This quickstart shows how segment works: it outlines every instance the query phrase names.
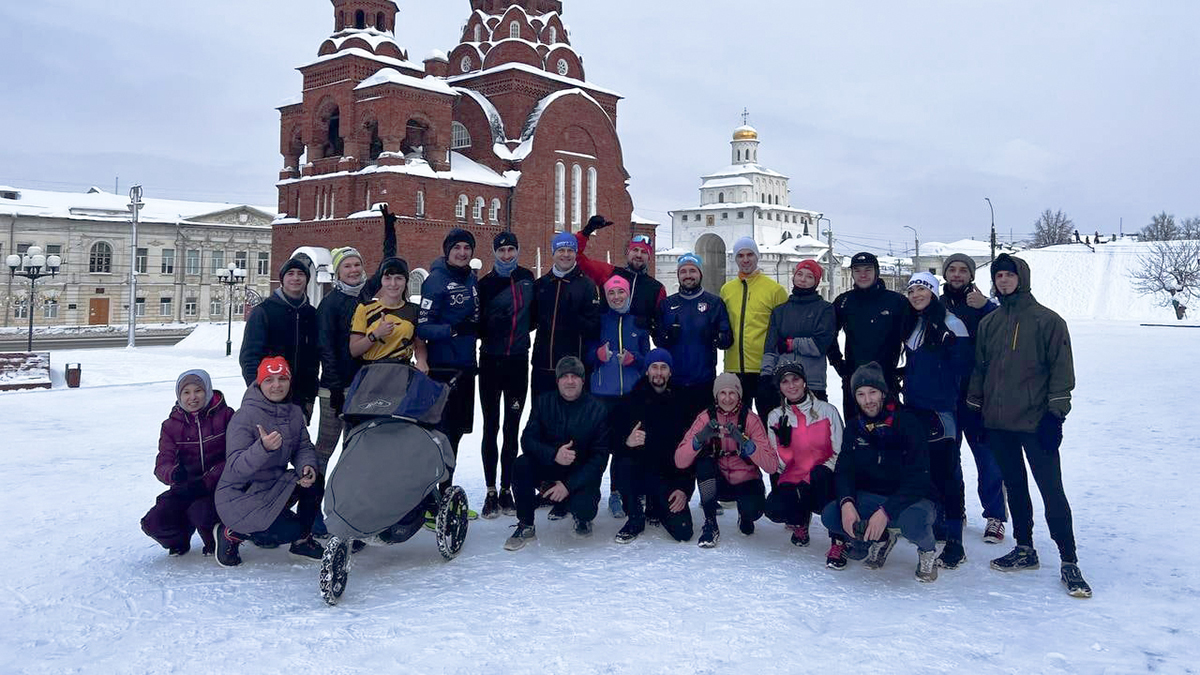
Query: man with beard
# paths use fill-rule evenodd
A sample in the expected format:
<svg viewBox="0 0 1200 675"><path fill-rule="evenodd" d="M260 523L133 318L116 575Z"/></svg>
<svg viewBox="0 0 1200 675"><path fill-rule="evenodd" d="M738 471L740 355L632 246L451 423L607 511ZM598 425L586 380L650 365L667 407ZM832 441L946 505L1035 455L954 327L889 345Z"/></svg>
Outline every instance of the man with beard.
<svg viewBox="0 0 1200 675"><path fill-rule="evenodd" d="M553 264L549 272L534 283L534 318L537 332L533 345L531 387L533 398L556 389L556 364L567 355L582 360L585 344L599 332L601 306L598 288L582 271L577 263L578 244L575 236L569 233L558 233L551 242Z"/></svg>
<svg viewBox="0 0 1200 675"><path fill-rule="evenodd" d="M671 382L679 403L688 417L692 419L709 405L712 399L712 386L716 376L718 350L729 348L733 342L733 334L725 304L720 297L702 289L702 259L696 253L688 253L678 258L677 275L680 290L661 303L656 342L670 352L673 363Z"/></svg>
<svg viewBox="0 0 1200 675"><path fill-rule="evenodd" d="M623 277L630 285L631 303L629 313L639 321L643 328L653 330L659 307L666 296L664 286L649 274L648 264L654 255L652 239L647 235L634 235L629 242L626 252L626 265L619 268L605 262L591 259L584 254L588 240L592 233L614 224L599 214L591 217L583 230L575 235L578 246L578 262L583 271L598 287L602 287L614 275Z"/></svg>

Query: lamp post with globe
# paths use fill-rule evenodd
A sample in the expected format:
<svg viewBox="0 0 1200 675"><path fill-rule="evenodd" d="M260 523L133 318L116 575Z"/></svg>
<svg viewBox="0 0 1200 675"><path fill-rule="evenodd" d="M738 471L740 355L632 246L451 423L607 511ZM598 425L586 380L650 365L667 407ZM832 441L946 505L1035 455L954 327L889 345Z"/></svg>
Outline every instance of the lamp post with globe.
<svg viewBox="0 0 1200 675"><path fill-rule="evenodd" d="M235 263L230 263L228 267L217 271L218 282L226 286L228 290L227 297L229 307L228 312L226 356L230 356L232 349L231 334L233 302L233 290L237 285L245 283L247 275L247 270L236 267Z"/></svg>
<svg viewBox="0 0 1200 675"><path fill-rule="evenodd" d="M47 276L51 277L56 276L61 266L61 258L56 255L44 256L40 247L32 246L22 255L9 255L6 260L11 276L25 278L30 281L30 289L26 308L29 320L28 351L33 352L33 301L36 296L35 292L37 280Z"/></svg>

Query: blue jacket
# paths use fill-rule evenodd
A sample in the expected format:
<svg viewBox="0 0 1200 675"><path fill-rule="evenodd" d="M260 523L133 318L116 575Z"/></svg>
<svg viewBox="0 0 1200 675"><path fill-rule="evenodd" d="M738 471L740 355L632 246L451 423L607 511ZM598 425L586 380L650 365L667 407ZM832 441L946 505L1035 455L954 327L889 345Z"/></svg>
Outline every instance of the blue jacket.
<svg viewBox="0 0 1200 675"><path fill-rule="evenodd" d="M705 291L690 299L677 292L661 303L656 343L670 352L673 362L671 381L679 386L689 386L713 381L716 376L718 350L729 349L733 343L733 333L725 303L716 294Z"/></svg>
<svg viewBox="0 0 1200 675"><path fill-rule="evenodd" d="M594 395L615 397L628 394L641 377L645 357L650 352L650 336L648 330L638 325L638 319L631 313L621 314L608 308L601 316L599 339L591 342L585 351L585 358L591 367L590 390ZM596 352L606 342L611 355L607 362L601 362ZM618 354L621 350L633 354L633 361L628 365L622 365Z"/></svg>
<svg viewBox="0 0 1200 675"><path fill-rule="evenodd" d="M947 312L942 322L928 320L922 317L906 340L904 348L906 363L904 374L905 403L910 408L938 412L952 413L956 411L962 381L970 376L973 365L972 345L965 325L956 315Z"/></svg>
<svg viewBox="0 0 1200 675"><path fill-rule="evenodd" d="M422 297L416 334L427 343L429 365L434 368L474 368L476 364L476 344L480 310L475 272L468 268L450 268L444 258L439 258L431 266L430 274L422 285Z"/></svg>

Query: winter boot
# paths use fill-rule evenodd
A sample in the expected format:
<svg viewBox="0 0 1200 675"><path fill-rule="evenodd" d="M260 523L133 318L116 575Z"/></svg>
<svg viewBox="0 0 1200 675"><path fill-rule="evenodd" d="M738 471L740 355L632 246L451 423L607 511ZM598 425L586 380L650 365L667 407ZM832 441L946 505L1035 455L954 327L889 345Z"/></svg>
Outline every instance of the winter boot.
<svg viewBox="0 0 1200 675"><path fill-rule="evenodd" d="M203 557L209 557L214 555L216 550L216 540L214 539L213 530L200 529L199 534L203 545L202 552Z"/></svg>
<svg viewBox="0 0 1200 675"><path fill-rule="evenodd" d="M991 561L990 567L995 570L1008 572L1012 571L1031 570L1039 569L1040 565L1037 554L1032 546L1017 545L1007 554Z"/></svg>
<svg viewBox="0 0 1200 675"><path fill-rule="evenodd" d="M937 556L936 548L929 551L920 551L918 565L916 571L916 578L920 581L926 583L936 581L938 574L937 568L940 560ZM948 546L955 542L948 542Z"/></svg>
<svg viewBox="0 0 1200 675"><path fill-rule="evenodd" d="M809 527L805 525L797 525L795 526L791 526L792 533L791 540L792 545L799 547L807 547L810 543Z"/></svg>
<svg viewBox="0 0 1200 675"><path fill-rule="evenodd" d="M641 525L635 524L631 518L624 525L615 536L616 543L625 544L632 542L646 529L644 524Z"/></svg>
<svg viewBox="0 0 1200 675"><path fill-rule="evenodd" d="M302 540L292 543L289 548L289 553L297 557L315 560L321 560L324 553L324 547L316 541L311 536Z"/></svg>
<svg viewBox="0 0 1200 675"><path fill-rule="evenodd" d="M354 539L350 546L350 550L351 554L356 554L364 550L367 546L367 542L363 540Z"/></svg>
<svg viewBox="0 0 1200 675"><path fill-rule="evenodd" d="M547 517L551 521L556 521L565 519L568 514L568 507L565 501L553 505Z"/></svg>
<svg viewBox="0 0 1200 675"><path fill-rule="evenodd" d="M518 522L512 535L506 541L503 548L508 551L515 551L520 549L530 542L536 539L536 530L534 525L530 524L526 524Z"/></svg>
<svg viewBox="0 0 1200 675"><path fill-rule="evenodd" d="M516 516L516 509L515 502L510 488L504 488L500 491L498 501L501 512L504 516Z"/></svg>
<svg viewBox="0 0 1200 675"><path fill-rule="evenodd" d="M868 569L876 570L882 568L886 562L890 552L897 542L898 538L891 530L885 530L883 539L871 543L864 565Z"/></svg>
<svg viewBox="0 0 1200 675"><path fill-rule="evenodd" d="M706 518L701 534L698 540L698 546L701 548L712 548L716 547L720 536L718 524L715 518Z"/></svg>
<svg viewBox="0 0 1200 675"><path fill-rule="evenodd" d="M490 520L499 517L500 513L498 494L494 488L489 488L486 495L481 515L482 518Z"/></svg>
<svg viewBox="0 0 1200 675"><path fill-rule="evenodd" d="M173 546L168 549L168 553L169 557L179 557L187 554L190 550L190 541L188 541L179 546Z"/></svg>
<svg viewBox="0 0 1200 675"><path fill-rule="evenodd" d="M585 520L575 517L574 522L573 534L579 538L586 538L591 536L593 532L592 522L589 520Z"/></svg>
<svg viewBox="0 0 1200 675"><path fill-rule="evenodd" d="M1089 584L1085 581L1077 564L1073 563L1062 563L1060 572L1062 582L1066 586L1068 594L1073 597L1082 598L1092 598L1092 590Z"/></svg>
<svg viewBox="0 0 1200 675"><path fill-rule="evenodd" d="M616 492L610 492L608 503L608 506L612 517L617 519L626 518L626 514L620 494Z"/></svg>
<svg viewBox="0 0 1200 675"><path fill-rule="evenodd" d="M948 540L944 546L941 553L937 558L937 565L943 568L952 570L968 560L961 541L952 540Z"/></svg>
<svg viewBox="0 0 1200 675"><path fill-rule="evenodd" d="M995 518L988 518L983 537L984 543L994 544L1002 542L1005 537L1005 521Z"/></svg>
<svg viewBox="0 0 1200 675"><path fill-rule="evenodd" d="M839 570L845 569L847 565L846 550L846 543L839 540L833 540L827 554L826 567L830 569Z"/></svg>
<svg viewBox="0 0 1200 675"><path fill-rule="evenodd" d="M738 522L739 531L744 535L748 536L753 534L755 530L755 521L751 519L739 515Z"/></svg>
<svg viewBox="0 0 1200 675"><path fill-rule="evenodd" d="M219 523L214 527L214 537L216 544L216 561L220 567L235 567L242 563L238 549L242 539L237 537L223 525Z"/></svg>

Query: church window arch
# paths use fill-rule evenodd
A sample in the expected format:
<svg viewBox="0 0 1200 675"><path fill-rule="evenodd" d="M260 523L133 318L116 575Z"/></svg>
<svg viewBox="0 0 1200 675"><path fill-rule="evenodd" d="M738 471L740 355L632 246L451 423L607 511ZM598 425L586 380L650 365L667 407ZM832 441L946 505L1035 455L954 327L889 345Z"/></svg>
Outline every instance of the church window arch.
<svg viewBox="0 0 1200 675"><path fill-rule="evenodd" d="M424 190L418 190L416 196L416 216L421 217L425 216L426 207Z"/></svg>
<svg viewBox="0 0 1200 675"><path fill-rule="evenodd" d="M572 165L572 223L573 229L578 229L582 221L582 170L579 164Z"/></svg>
<svg viewBox="0 0 1200 675"><path fill-rule="evenodd" d="M377 121L373 120L367 123L367 127L369 136L368 154L371 161L377 160L381 155L384 149L383 142L379 134L378 125Z"/></svg>
<svg viewBox="0 0 1200 675"><path fill-rule="evenodd" d="M499 222L499 215L501 207L501 200L498 198L493 198L491 202L490 217L489 219L491 223L495 224Z"/></svg>
<svg viewBox="0 0 1200 675"><path fill-rule="evenodd" d="M717 199L718 203L724 203L725 199L724 198L724 193L719 191Z"/></svg>
<svg viewBox="0 0 1200 675"><path fill-rule="evenodd" d="M477 23L474 27L474 42L482 42L482 25Z"/></svg>
<svg viewBox="0 0 1200 675"><path fill-rule="evenodd" d="M452 134L451 149L458 149L469 148L473 142L469 130L461 123L456 121L452 123Z"/></svg>
<svg viewBox="0 0 1200 675"><path fill-rule="evenodd" d="M521 27L519 21L514 21L510 23L509 30L509 37L512 39L519 39L521 36Z"/></svg>
<svg viewBox="0 0 1200 675"><path fill-rule="evenodd" d="M362 10L357 10L355 13L355 29L364 29L366 26L366 21L365 12Z"/></svg>
<svg viewBox="0 0 1200 675"><path fill-rule="evenodd" d="M342 156L344 149L344 143L341 135L340 124L340 113L339 108L335 105L329 110L324 122L325 141L322 145L321 157L331 157Z"/></svg>
<svg viewBox="0 0 1200 675"><path fill-rule="evenodd" d="M595 167L589 167L588 172L588 212L589 218L597 213L597 181L598 175Z"/></svg>
<svg viewBox="0 0 1200 675"><path fill-rule="evenodd" d="M470 199L464 193L458 196L455 213L457 219L465 220L467 207Z"/></svg>
<svg viewBox="0 0 1200 675"><path fill-rule="evenodd" d="M376 26L377 30L382 31L386 31L386 20L385 16L383 12L378 12L376 16Z"/></svg>
<svg viewBox="0 0 1200 675"><path fill-rule="evenodd" d="M557 30L556 26L549 26L549 44L556 44L558 41L557 34Z"/></svg>
<svg viewBox="0 0 1200 675"><path fill-rule="evenodd" d="M476 223L483 223L483 214L485 206L485 199L481 196L477 196L474 202L473 214L473 218Z"/></svg>
<svg viewBox="0 0 1200 675"><path fill-rule="evenodd" d="M112 272L112 246L106 242L97 242L91 246L89 254L89 273L102 273L107 274Z"/></svg>
<svg viewBox="0 0 1200 675"><path fill-rule="evenodd" d="M565 223L565 187L566 173L565 164L561 161L556 163L555 170L555 224L561 228Z"/></svg>

